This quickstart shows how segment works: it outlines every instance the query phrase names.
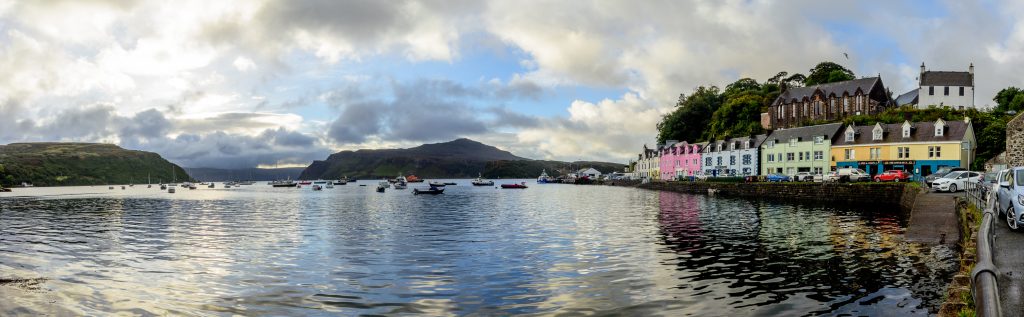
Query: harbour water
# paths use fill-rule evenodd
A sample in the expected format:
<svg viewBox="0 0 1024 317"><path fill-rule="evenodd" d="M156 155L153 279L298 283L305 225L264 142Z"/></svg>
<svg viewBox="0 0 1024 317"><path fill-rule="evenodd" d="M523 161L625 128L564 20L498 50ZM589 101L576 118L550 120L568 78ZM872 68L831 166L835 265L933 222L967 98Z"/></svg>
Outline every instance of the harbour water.
<svg viewBox="0 0 1024 317"><path fill-rule="evenodd" d="M468 186L469 180L458 180L460 186L449 186L442 196L413 196L410 189L375 193L373 180L317 191L256 185L227 189L179 189L175 195L142 186L108 191L107 186L17 189L14 193L0 193L0 299L0 315L99 315L117 313L145 315L347 315L417 313L436 316L583 313L683 316L926 315L937 310L947 283L956 268L952 250L903 241L906 219L897 209L799 205L615 187L548 184L518 190Z"/></svg>

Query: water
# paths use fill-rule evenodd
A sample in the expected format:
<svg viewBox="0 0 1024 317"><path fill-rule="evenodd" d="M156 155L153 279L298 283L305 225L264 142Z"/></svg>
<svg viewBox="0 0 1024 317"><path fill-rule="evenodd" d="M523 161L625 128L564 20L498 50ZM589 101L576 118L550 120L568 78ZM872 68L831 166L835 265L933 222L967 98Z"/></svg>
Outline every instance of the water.
<svg viewBox="0 0 1024 317"><path fill-rule="evenodd" d="M730 316L871 315L926 315L937 310L956 263L950 250L904 242L905 217L895 210L792 205L614 187L549 184L518 190L468 186L468 180L438 196L413 196L410 190L375 193L374 182L365 181L316 192L306 189L276 189L261 184L241 188L185 190L170 194L141 186L107 191L107 186L19 189L0 198L0 315L98 315L114 313L146 315L354 315L415 313L428 315L591 314Z"/></svg>

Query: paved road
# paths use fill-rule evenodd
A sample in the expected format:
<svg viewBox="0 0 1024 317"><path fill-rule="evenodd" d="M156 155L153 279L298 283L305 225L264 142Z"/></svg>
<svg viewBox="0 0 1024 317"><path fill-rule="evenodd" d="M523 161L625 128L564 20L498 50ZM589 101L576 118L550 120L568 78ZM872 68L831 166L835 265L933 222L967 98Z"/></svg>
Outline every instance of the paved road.
<svg viewBox="0 0 1024 317"><path fill-rule="evenodd" d="M1003 316L1019 316L1024 315L1024 232L1012 232L1006 224L1005 217L997 217L993 232L993 262L998 272L998 285Z"/></svg>

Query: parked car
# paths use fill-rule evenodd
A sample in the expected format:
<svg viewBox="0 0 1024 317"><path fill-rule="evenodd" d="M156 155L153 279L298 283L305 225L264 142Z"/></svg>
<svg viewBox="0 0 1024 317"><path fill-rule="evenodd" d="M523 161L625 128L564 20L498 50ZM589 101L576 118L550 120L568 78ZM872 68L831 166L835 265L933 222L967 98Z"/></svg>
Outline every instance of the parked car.
<svg viewBox="0 0 1024 317"><path fill-rule="evenodd" d="M875 182L892 181L894 182L907 181L910 179L910 174L905 171L901 170L888 170L890 171L885 171L875 176L874 179Z"/></svg>
<svg viewBox="0 0 1024 317"><path fill-rule="evenodd" d="M826 173L821 179L825 182L837 182L841 179L837 171L833 171Z"/></svg>
<svg viewBox="0 0 1024 317"><path fill-rule="evenodd" d="M838 168L837 171L839 177L839 181L862 182L869 181L871 180L871 176L861 169L857 168Z"/></svg>
<svg viewBox="0 0 1024 317"><path fill-rule="evenodd" d="M980 177L980 173L968 171L954 171L941 178L935 180L932 184L932 188L938 191L956 192L965 188L968 182L976 183Z"/></svg>
<svg viewBox="0 0 1024 317"><path fill-rule="evenodd" d="M937 179L941 178L952 172L957 171L965 171L965 168L944 166L945 167L940 167L937 171L925 177L925 182L930 188L933 182Z"/></svg>
<svg viewBox="0 0 1024 317"><path fill-rule="evenodd" d="M809 172L797 172L793 177L793 181L812 181L813 179L813 175Z"/></svg>
<svg viewBox="0 0 1024 317"><path fill-rule="evenodd" d="M778 173L773 173L766 176L766 180L769 182L787 182L792 181L790 177L786 175Z"/></svg>
<svg viewBox="0 0 1024 317"><path fill-rule="evenodd" d="M999 180L999 188L996 196L997 206L1001 216L1005 215L1006 222L1009 228L1014 231L1019 229L1020 225L1024 220L1021 216L1024 216L1024 167L1015 167L1003 171Z"/></svg>
<svg viewBox="0 0 1024 317"><path fill-rule="evenodd" d="M993 172L989 172L982 174L978 181L977 185L983 199L987 200L991 191L993 186L997 184L999 179L1003 172L1001 171L995 171Z"/></svg>

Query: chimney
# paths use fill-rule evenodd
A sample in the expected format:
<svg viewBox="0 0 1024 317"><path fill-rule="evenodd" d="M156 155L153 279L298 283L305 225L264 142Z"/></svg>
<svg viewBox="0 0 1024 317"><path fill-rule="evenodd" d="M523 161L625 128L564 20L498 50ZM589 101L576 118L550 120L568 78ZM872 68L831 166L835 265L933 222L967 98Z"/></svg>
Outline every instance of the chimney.
<svg viewBox="0 0 1024 317"><path fill-rule="evenodd" d="M924 62L923 61L920 67L920 75L918 79L919 81L919 88L923 82L923 80L924 74L926 70Z"/></svg>
<svg viewBox="0 0 1024 317"><path fill-rule="evenodd" d="M974 73L974 69L973 62L972 62L969 67L969 74L973 75Z"/></svg>

